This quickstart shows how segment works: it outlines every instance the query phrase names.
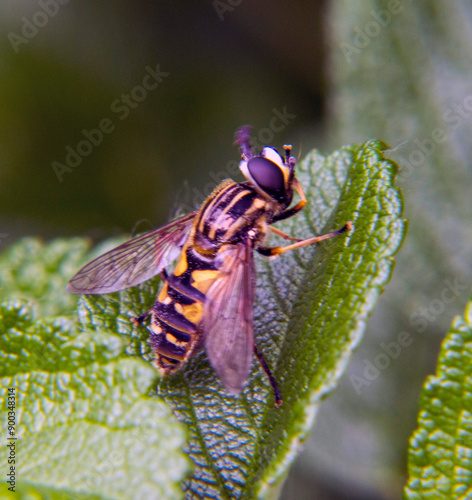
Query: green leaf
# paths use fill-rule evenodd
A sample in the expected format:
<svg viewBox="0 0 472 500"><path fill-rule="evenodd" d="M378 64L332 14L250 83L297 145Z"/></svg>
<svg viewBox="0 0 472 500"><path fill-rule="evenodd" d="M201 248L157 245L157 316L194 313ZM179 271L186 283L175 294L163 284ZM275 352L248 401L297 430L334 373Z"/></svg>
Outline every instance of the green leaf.
<svg viewBox="0 0 472 500"><path fill-rule="evenodd" d="M63 314L70 314L75 310L77 303L77 296L66 293L64 288L69 278L85 263L121 241L111 240L90 252L88 240L77 238L71 240L59 239L47 244L43 243L39 238L24 238L12 246L0 255L0 300L19 299L33 303L35 317Z"/></svg>
<svg viewBox="0 0 472 500"><path fill-rule="evenodd" d="M65 281L64 277L71 273L85 255L87 248L86 242L81 239L76 239L71 242L64 240L57 240L47 246L38 238L26 238L13 245L0 255L0 299L8 300L19 299L33 303L36 316L54 315L73 311L77 302L76 298L64 292Z"/></svg>
<svg viewBox="0 0 472 500"><path fill-rule="evenodd" d="M115 334L88 331L78 332L73 321L67 317L46 318L34 321L30 307L19 301L0 303L0 404L5 411L7 398L13 390L16 399L15 416L17 490L25 498L98 498L117 499L140 498L178 498L181 493L180 483L188 470L187 460L181 450L186 436L182 426L175 421L167 405L160 401L145 396L155 379L155 370L138 360L131 359L123 353L123 339ZM0 455L0 470L9 470L6 452ZM7 422L5 417L2 421L2 436L7 436Z"/></svg>
<svg viewBox="0 0 472 500"><path fill-rule="evenodd" d="M310 248L288 252L274 260L256 257L258 278L255 306L255 340L273 371L282 393L283 406L275 409L272 390L265 374L255 359L249 382L240 396L231 396L224 391L202 350L175 376L161 379L157 389L158 394L173 405L176 415L190 430L189 453L197 468L185 486L188 498L245 498L264 497L281 481L308 431L320 402L334 387L346 366L350 354L360 340L366 321L391 274L394 255L402 242L406 225L402 218L402 197L393 184L397 167L383 157L384 143L371 141L361 146L345 147L327 158L314 151L297 167L298 176L307 194L308 205L303 213L277 226L284 231L302 238L338 229L348 220L353 221L354 231ZM110 329L128 337L129 350L146 359L151 356L142 329L131 328L129 317L144 312L153 304L158 287L157 278L139 287L108 296L86 296L81 301L79 315L84 329Z"/></svg>
<svg viewBox="0 0 472 500"><path fill-rule="evenodd" d="M420 410L417 429L412 436L409 453L409 479L405 491L405 499L469 499L472 494L472 302L469 302L464 317L456 318L442 345L436 375L428 377L423 389L420 402Z"/></svg>

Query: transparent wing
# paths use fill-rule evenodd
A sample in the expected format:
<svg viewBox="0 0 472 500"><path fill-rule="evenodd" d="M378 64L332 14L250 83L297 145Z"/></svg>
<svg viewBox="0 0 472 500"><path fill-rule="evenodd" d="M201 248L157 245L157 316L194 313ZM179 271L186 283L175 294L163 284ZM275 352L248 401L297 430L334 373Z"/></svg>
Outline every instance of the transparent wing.
<svg viewBox="0 0 472 500"><path fill-rule="evenodd" d="M252 360L253 348L253 308L255 281L255 272L253 258L253 251L249 242L230 246L217 257L221 260L220 274L208 290L204 307L203 325L205 348L211 363L227 391L237 395L248 378Z"/></svg>
<svg viewBox="0 0 472 500"><path fill-rule="evenodd" d="M86 265L71 279L66 288L70 293L83 294L101 294L113 292L136 285L156 275L178 256L189 235L196 212L192 212L173 221L161 227L143 234L119 246L100 256Z"/></svg>

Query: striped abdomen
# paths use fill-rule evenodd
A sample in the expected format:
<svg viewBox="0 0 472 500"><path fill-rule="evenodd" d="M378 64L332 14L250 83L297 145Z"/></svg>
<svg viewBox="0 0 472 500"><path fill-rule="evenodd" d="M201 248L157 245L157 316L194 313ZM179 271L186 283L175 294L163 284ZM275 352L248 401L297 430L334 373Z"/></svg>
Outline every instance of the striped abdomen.
<svg viewBox="0 0 472 500"><path fill-rule="evenodd" d="M165 374L177 369L201 346L201 332L199 328L202 319L205 294L218 272L211 262L198 261L198 269L194 265L194 251L189 246L183 249L179 263L184 262L188 264L181 274L173 274L167 277L152 309L151 332L150 343L156 355L156 364Z"/></svg>

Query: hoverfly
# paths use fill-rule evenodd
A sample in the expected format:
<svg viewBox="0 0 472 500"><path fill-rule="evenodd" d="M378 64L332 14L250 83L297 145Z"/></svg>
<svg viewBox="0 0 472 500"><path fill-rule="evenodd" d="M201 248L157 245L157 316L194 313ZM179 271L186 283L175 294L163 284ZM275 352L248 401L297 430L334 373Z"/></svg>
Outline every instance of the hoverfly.
<svg viewBox="0 0 472 500"><path fill-rule="evenodd" d="M226 179L212 193L199 209L152 231L143 234L102 255L83 267L68 283L67 291L78 294L104 294L132 287L160 273L163 285L152 308L132 321L138 326L150 317L150 344L155 355L154 365L164 374L175 372L203 345L211 363L228 393L238 394L248 378L254 352L272 385L277 407L282 401L277 384L263 356L253 340L253 307L255 284L254 250L265 256L277 256L288 250L310 245L352 229L350 221L334 232L304 240L294 238L271 226L275 222L291 217L304 208L307 199L295 174L296 159L291 154L291 146L285 145L283 157L272 147L264 147L258 155L253 152L250 142L250 126L243 126L236 132L235 142L241 149L240 169L247 180L241 183ZM267 247L262 244L268 231L294 243L285 246ZM299 194L301 200L290 209L294 190ZM178 259L171 274L165 268Z"/></svg>

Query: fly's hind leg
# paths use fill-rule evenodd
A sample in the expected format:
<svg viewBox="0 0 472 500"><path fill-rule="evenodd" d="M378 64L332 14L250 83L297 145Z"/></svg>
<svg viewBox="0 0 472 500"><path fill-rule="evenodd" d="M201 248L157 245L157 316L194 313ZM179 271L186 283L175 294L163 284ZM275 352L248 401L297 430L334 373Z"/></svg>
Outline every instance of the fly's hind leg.
<svg viewBox="0 0 472 500"><path fill-rule="evenodd" d="M150 316L152 312L152 308L146 312L136 317L132 317L130 318L132 322L135 326L139 326ZM161 280L164 282L169 278L165 269L160 273Z"/></svg>
<svg viewBox="0 0 472 500"><path fill-rule="evenodd" d="M254 352L264 371L267 375L273 389L275 400L275 406L278 407L282 404L282 401L279 389L276 381L268 365L264 358L262 353L254 342Z"/></svg>
<svg viewBox="0 0 472 500"><path fill-rule="evenodd" d="M151 312L151 310L148 310L147 312L137 317L132 317L130 318L132 322L135 326L139 326L150 316Z"/></svg>

